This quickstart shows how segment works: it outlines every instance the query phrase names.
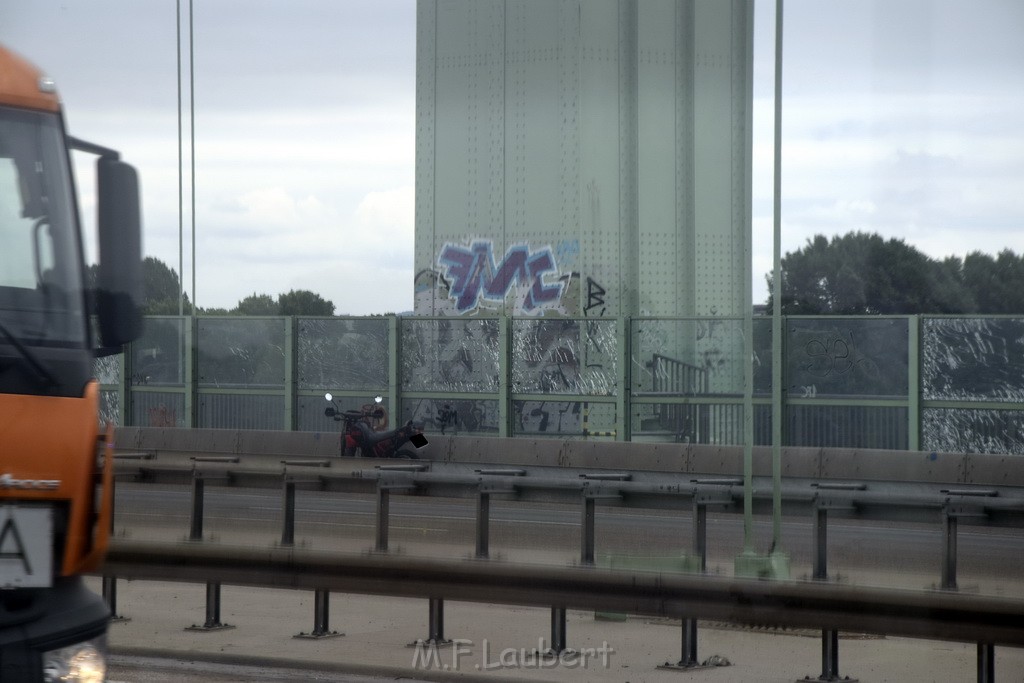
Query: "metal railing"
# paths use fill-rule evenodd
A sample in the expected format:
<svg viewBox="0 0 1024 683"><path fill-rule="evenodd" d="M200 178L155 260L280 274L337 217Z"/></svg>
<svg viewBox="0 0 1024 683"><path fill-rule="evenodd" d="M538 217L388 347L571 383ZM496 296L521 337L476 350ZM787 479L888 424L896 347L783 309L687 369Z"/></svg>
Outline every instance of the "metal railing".
<svg viewBox="0 0 1024 683"><path fill-rule="evenodd" d="M708 509L740 512L743 482L738 478L739 450L686 445L444 437L434 440L426 453L432 460L404 461L336 458L336 444L316 434L209 430L161 430L122 428L118 433L118 480L191 485L190 541L202 542L205 485L282 489L280 548L293 547L297 490L360 492L375 498L374 552L380 556L389 552L390 502L392 494L473 498L476 502L475 559L489 558L490 498L527 502L544 501L580 506L579 568L595 565L597 505L691 510L693 525L692 552L704 568ZM1000 456L875 452L834 453L817 449L786 449L787 474L782 493L786 514L812 517L814 580L827 580L828 516L914 521L942 525L941 592L914 593L917 608L906 605L904 592L875 594L871 588L834 587L833 592L788 583L767 585L796 586L784 601L763 583L732 584L730 589L762 595L750 604L750 614L770 614L778 625L823 628L823 674L838 672L838 628L911 635L979 641L979 671L989 671L993 644L1022 644L1024 628L999 610L1017 614L1022 606L1000 600L972 615L944 600L957 589L957 533L959 523L1024 528L1024 462ZM191 577L171 555L187 552L196 562L195 576L207 582L207 630L220 628L220 583L305 586L298 573L311 570L293 553L272 561L264 550L257 570L243 551L181 549L117 544L105 573L131 578ZM565 607L592 604L604 593L565 596L537 591L527 597L513 590L509 603L552 605L552 644L566 646ZM359 561L333 557L340 567L337 582L315 573L308 586L316 590L313 634L331 634L327 618L329 591L343 584L350 593ZM430 639L443 639L444 598L472 595L472 591L426 583L411 593L399 586L367 591L430 598ZM671 613L684 619L681 667L696 666L696 619L719 613L721 597L711 598L698 609ZM757 476L754 488L754 508L770 509L772 493L767 477ZM405 557L390 568L374 565L383 574L413 564L419 573L420 559ZM647 597L662 610L679 596L670 591ZM449 577L491 564L438 569ZM755 472L766 472L767 449L758 449ZM626 612L650 613L635 594ZM103 584L116 613L116 586L110 579ZM226 568L234 562L246 569L242 580ZM726 619L750 624L742 609ZM871 604L846 605L852 595ZM556 585L576 580L572 569ZM489 602L502 602L491 592L481 589ZM927 606L942 617L931 624ZM972 604L981 595L953 599ZM988 626L972 632L974 619ZM889 627L897 615L907 622ZM614 601L602 601L602 609L610 609ZM781 605L794 605L790 615Z"/></svg>
<svg viewBox="0 0 1024 683"><path fill-rule="evenodd" d="M744 340L740 318L537 319L501 318L435 318L383 316L363 318L148 317L143 338L96 368L103 385L104 417L125 426L331 431L333 426L323 415L323 393L330 391L349 409L382 394L392 419L426 421L429 431L460 434L723 444L742 444L743 413L750 401L757 445L770 442L772 413L784 415L783 445L1024 454L1024 317L786 317L782 349L771 348L768 318L755 318L753 340ZM781 357L782 406L772 406L772 355ZM753 397L745 399L743 358L754 357Z"/></svg>

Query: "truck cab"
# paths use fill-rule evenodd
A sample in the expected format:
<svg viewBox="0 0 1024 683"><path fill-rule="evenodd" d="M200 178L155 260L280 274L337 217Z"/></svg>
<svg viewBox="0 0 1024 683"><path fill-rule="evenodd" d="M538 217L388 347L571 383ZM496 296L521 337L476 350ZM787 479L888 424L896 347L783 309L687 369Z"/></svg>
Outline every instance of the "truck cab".
<svg viewBox="0 0 1024 683"><path fill-rule="evenodd" d="M141 331L141 246L137 173L112 150L67 137L61 106L52 82L29 63L0 46L0 681L101 681L105 679L105 636L109 615L104 601L85 587L81 574L98 568L106 550L112 515L112 429L99 426L99 388L91 373L94 356L118 352ZM69 150L77 149L97 156L97 225L99 264L88 279Z"/></svg>

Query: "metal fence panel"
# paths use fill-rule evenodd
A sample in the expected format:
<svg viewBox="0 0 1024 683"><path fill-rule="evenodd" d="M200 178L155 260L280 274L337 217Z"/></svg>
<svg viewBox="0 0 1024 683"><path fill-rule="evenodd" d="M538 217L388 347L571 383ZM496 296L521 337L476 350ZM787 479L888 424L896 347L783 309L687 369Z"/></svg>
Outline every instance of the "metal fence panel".
<svg viewBox="0 0 1024 683"><path fill-rule="evenodd" d="M511 434L521 436L537 436L563 439L568 438L601 437L609 438L616 436L617 413L615 403L572 400L515 400L512 405L513 421Z"/></svg>
<svg viewBox="0 0 1024 683"><path fill-rule="evenodd" d="M494 393L499 389L501 345L498 319L491 318L431 318L427 319L401 318L400 322L401 386L404 391L419 392L453 392Z"/></svg>
<svg viewBox="0 0 1024 683"><path fill-rule="evenodd" d="M118 425L122 424L119 395L118 391L102 389L99 395L99 425L109 424Z"/></svg>
<svg viewBox="0 0 1024 683"><path fill-rule="evenodd" d="M1024 402L1024 318L932 318L923 320L922 341L922 393L925 400L970 401L1001 401Z"/></svg>
<svg viewBox="0 0 1024 683"><path fill-rule="evenodd" d="M557 438L627 438L709 444L743 444L744 356L751 353L754 381L754 443L770 444L773 407L768 401L772 384L771 318L755 317L752 344L745 344L740 318L640 318L625 322L614 319L514 318L272 318L155 316L146 318L143 336L127 348L127 356L96 359L93 370L101 385L101 420L134 425L338 431L338 424L323 415L323 392L331 391L344 408L358 408L380 393L395 412L391 426L410 419L424 423L429 433L545 435ZM1024 454L1024 317L788 317L783 321L784 445L856 448L908 449Z"/></svg>
<svg viewBox="0 0 1024 683"><path fill-rule="evenodd" d="M410 420L423 423L426 431L448 435L452 434L494 436L499 434L500 415L499 402L495 399L412 398L401 401L401 423Z"/></svg>
<svg viewBox="0 0 1024 683"><path fill-rule="evenodd" d="M204 318L198 319L197 348L198 383L200 387L237 388L283 388L285 384L285 318Z"/></svg>
<svg viewBox="0 0 1024 683"><path fill-rule="evenodd" d="M632 322L631 375L633 393L639 395L691 396L740 395L744 394L744 352L743 321L739 319L640 319ZM770 370L770 349L765 363Z"/></svg>
<svg viewBox="0 0 1024 683"><path fill-rule="evenodd" d="M1003 410L956 408L929 408L922 411L922 448L931 451L962 453L987 453L1024 455L1024 410Z"/></svg>
<svg viewBox="0 0 1024 683"><path fill-rule="evenodd" d="M131 408L132 424L137 426L158 427L186 427L185 395L181 392L174 392L134 391L132 395Z"/></svg>
<svg viewBox="0 0 1024 683"><path fill-rule="evenodd" d="M808 398L833 396L852 397L908 397L908 318L839 319L835 318L788 318L785 324L786 380L792 396Z"/></svg>
<svg viewBox="0 0 1024 683"><path fill-rule="evenodd" d="M343 389L347 391L378 391L388 386L390 337L389 320L384 317L371 318L299 319L297 343L297 382L300 390L314 390Z"/></svg>
<svg viewBox="0 0 1024 683"><path fill-rule="evenodd" d="M279 396L255 394L242 394L200 393L198 411L198 428L275 430L284 429L283 408L283 399Z"/></svg>
<svg viewBox="0 0 1024 683"><path fill-rule="evenodd" d="M793 405L787 407L788 429L786 445L831 448L858 448L904 450L908 448L908 420L907 409L903 407L831 405Z"/></svg>
<svg viewBox="0 0 1024 683"><path fill-rule="evenodd" d="M511 370L513 394L549 394L599 396L615 396L618 392L618 358L617 321L557 318L539 319L514 319L512 325L512 347Z"/></svg>
<svg viewBox="0 0 1024 683"><path fill-rule="evenodd" d="M142 336L130 346L130 385L184 386L186 382L186 357L189 341L185 338L186 318L180 317L146 317Z"/></svg>

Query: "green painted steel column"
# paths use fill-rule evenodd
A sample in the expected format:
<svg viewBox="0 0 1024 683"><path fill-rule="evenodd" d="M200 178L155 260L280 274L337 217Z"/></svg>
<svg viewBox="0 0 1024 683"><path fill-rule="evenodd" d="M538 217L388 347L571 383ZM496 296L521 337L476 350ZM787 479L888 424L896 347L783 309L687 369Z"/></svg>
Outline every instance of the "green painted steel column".
<svg viewBox="0 0 1024 683"><path fill-rule="evenodd" d="M122 348L122 352L118 361L119 366L118 383L118 408L119 424L126 426L131 425L131 383L130 379L132 370L131 367L131 358L133 343L127 343Z"/></svg>
<svg viewBox="0 0 1024 683"><path fill-rule="evenodd" d="M783 25L784 5L783 0L776 0L775 34L774 143L773 259L772 366L772 446L773 498L773 550L781 550L781 458L784 414L783 409L783 387L782 308L781 223L781 177L783 42Z"/></svg>
<svg viewBox="0 0 1024 683"><path fill-rule="evenodd" d="M498 406L499 412L498 437L507 437L511 435L512 403L511 395L512 387L511 376L512 372L511 365L512 358L511 349L511 333L512 329L511 320L508 316L500 316L499 321L499 367Z"/></svg>
<svg viewBox="0 0 1024 683"><path fill-rule="evenodd" d="M295 316L284 317L285 332L284 337L284 408L283 429L287 431L294 431L296 427L297 385L298 372L296 367L297 359L297 341L298 327L295 322Z"/></svg>
<svg viewBox="0 0 1024 683"><path fill-rule="evenodd" d="M399 316L391 314L388 318L388 343L389 347L388 384L388 392L387 407L388 413L392 418L392 422L396 426L404 422L397 411L401 403L399 394L401 390L399 376L401 365L400 352L401 348L400 337L402 327Z"/></svg>
<svg viewBox="0 0 1024 683"><path fill-rule="evenodd" d="M920 346L922 319L919 314L908 318L908 440L907 449L913 451L920 451L921 437L921 419L920 410L922 389L921 382L921 361Z"/></svg>
<svg viewBox="0 0 1024 683"><path fill-rule="evenodd" d="M744 315L744 336L743 357L745 361L744 376L743 429L744 436L743 465L743 487L744 515L743 519L744 539L743 553L748 556L754 553L753 534L753 503L752 492L754 425L753 406L753 317L751 303ZM748 294L748 299L753 296Z"/></svg>
<svg viewBox="0 0 1024 683"><path fill-rule="evenodd" d="M631 343L631 319L627 316L622 316L617 319L618 355L619 370L618 375L618 390L616 396L616 441L631 441L631 360L632 356Z"/></svg>
<svg viewBox="0 0 1024 683"><path fill-rule="evenodd" d="M196 360L197 354L197 319L194 314L184 319L183 332L184 354L184 376L185 386L184 398L185 428L194 428L197 424L197 413L198 407L197 392L198 388Z"/></svg>

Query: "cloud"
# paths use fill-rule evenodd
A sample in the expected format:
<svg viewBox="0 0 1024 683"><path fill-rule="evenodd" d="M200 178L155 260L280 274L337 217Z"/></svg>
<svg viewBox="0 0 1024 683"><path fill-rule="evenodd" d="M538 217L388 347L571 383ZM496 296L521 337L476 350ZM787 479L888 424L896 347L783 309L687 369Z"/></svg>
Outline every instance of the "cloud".
<svg viewBox="0 0 1024 683"><path fill-rule="evenodd" d="M263 2L222 0L195 4L197 286L199 305L230 307L254 290L276 294L294 287L322 291L344 312L374 312L368 306L379 294L382 308L411 309L414 199L416 3L412 0ZM1024 107L1024 3L1007 0L831 0L786 2L783 133L783 251L800 248L809 235L863 229L906 239L931 255L1008 248L1024 253L1024 135L1019 124ZM141 171L146 252L178 268L177 66L174 4L130 0L6 2L0 12L0 41L24 53L58 80L72 134L116 148ZM773 5L755 2L754 283L756 289L771 258ZM190 282L191 189L187 176L191 161L187 117L184 122L184 227L185 281ZM75 163L85 223L93 222L91 162Z"/></svg>
<svg viewBox="0 0 1024 683"><path fill-rule="evenodd" d="M356 209L354 218L358 230L367 236L367 243L380 247L393 248L399 244L408 246L410 253L415 234L414 227L414 213L415 193L412 185L390 190L371 192L365 196Z"/></svg>

